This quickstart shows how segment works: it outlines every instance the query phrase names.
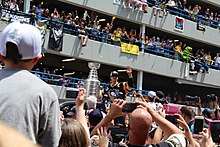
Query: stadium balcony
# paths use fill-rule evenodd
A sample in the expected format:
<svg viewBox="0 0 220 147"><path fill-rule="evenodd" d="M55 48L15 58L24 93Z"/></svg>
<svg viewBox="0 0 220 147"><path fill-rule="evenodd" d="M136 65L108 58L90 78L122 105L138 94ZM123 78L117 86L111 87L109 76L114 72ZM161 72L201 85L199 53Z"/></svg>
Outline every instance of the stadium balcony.
<svg viewBox="0 0 220 147"><path fill-rule="evenodd" d="M183 26L182 30L176 29L176 20L178 16L169 14L168 15L161 18L157 15L158 16L153 16L153 10L150 6L148 9L148 13L147 14L140 11L135 11L131 9L124 8L118 5L114 5L112 0L107 0L109 1L95 0L86 1L76 0L64 0L66 1L61 1L69 4L74 5L99 12L107 15L114 16L121 19L135 23L140 24L145 27L156 29L160 31L166 32L178 36L194 41L198 41L206 44L218 47L220 47L219 42L219 30L208 26L205 26L205 31L201 31L197 30L197 23L187 19L180 17L183 22ZM183 15L181 12L175 11L174 12L178 15ZM199 19L203 22L205 20ZM104 6L109 6L107 7L102 7Z"/></svg>
<svg viewBox="0 0 220 147"><path fill-rule="evenodd" d="M218 77L220 73L219 71L211 69L211 73L207 74L189 75L187 72L188 64L179 61L174 59L161 56L158 52L154 52L154 54L148 53L150 48L143 48L139 53L135 55L121 51L121 47L96 41L92 40L88 40L87 46L82 48L79 41L79 38L71 34L65 33L63 35L63 41L62 50L55 53L52 48L48 48L48 43L49 37L48 33L45 37L45 42L44 47L47 53L70 56L80 60L93 61L99 62L104 64L117 66L122 67L126 65L131 65L136 70L172 78L176 79L180 83L188 83L198 85L204 85L207 87L212 87L219 88L220 82L216 80L212 77ZM55 81L59 84L59 79ZM48 78L44 80L49 80ZM72 30L73 32L76 30Z"/></svg>
<svg viewBox="0 0 220 147"><path fill-rule="evenodd" d="M220 7L220 4L218 0L199 0L206 3L207 3L211 5L216 5L214 6Z"/></svg>

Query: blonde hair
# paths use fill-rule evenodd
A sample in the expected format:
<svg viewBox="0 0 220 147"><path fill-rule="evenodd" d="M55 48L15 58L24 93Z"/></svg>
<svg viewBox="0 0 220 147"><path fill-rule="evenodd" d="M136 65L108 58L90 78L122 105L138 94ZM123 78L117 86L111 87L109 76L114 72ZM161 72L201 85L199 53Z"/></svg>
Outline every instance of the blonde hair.
<svg viewBox="0 0 220 147"><path fill-rule="evenodd" d="M87 136L86 130L84 128L81 123L76 120L72 118L65 118L65 119L62 124L62 135L59 142L59 147L89 147L89 138Z"/></svg>

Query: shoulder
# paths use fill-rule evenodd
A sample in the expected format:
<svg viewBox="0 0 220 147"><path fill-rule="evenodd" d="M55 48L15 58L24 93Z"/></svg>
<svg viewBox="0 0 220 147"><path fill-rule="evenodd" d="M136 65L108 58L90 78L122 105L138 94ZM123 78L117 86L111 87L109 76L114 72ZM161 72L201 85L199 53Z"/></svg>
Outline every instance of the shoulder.
<svg viewBox="0 0 220 147"><path fill-rule="evenodd" d="M187 141L183 134L173 134L164 142L168 143L173 147L174 146L178 146L183 147L187 146Z"/></svg>

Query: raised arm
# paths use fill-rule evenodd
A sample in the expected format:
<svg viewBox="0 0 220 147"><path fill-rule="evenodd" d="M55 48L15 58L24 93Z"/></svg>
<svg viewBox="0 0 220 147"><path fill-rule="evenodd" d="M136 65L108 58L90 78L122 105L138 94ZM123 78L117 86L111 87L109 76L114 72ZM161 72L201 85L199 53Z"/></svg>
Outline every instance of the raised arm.
<svg viewBox="0 0 220 147"><path fill-rule="evenodd" d="M84 108L83 110L84 106L86 97L86 90L83 88L79 88L79 92L77 97L76 100L76 120L77 120L82 124L85 129L88 136L89 139L90 137L89 129L88 127L86 118Z"/></svg>
<svg viewBox="0 0 220 147"><path fill-rule="evenodd" d="M110 108L108 113L107 114L96 127L92 130L91 135L97 134L97 129L100 129L102 127L106 127L108 129L111 124L111 121L115 118L121 116L122 116L122 109L123 107L126 103L127 102L121 99L115 99L113 103L112 104L111 108Z"/></svg>
<svg viewBox="0 0 220 147"><path fill-rule="evenodd" d="M165 136L164 135L164 139L167 139L170 135L175 134L183 134L181 130L180 130L173 124L161 116L153 110L153 108L146 103L142 102L135 102L141 105L141 107L145 109L151 114L152 118L156 123L164 132Z"/></svg>

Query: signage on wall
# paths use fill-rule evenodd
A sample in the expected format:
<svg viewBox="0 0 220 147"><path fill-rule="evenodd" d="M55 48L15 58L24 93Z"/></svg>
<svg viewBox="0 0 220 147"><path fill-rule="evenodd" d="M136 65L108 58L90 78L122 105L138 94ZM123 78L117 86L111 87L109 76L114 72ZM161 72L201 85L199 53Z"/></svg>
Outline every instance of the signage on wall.
<svg viewBox="0 0 220 147"><path fill-rule="evenodd" d="M204 31L205 31L205 26L203 24L199 23L197 23L197 30Z"/></svg>
<svg viewBox="0 0 220 147"><path fill-rule="evenodd" d="M174 26L174 30L181 32L185 31L184 30L184 18L178 17L176 15L175 19L174 23L175 22Z"/></svg>

